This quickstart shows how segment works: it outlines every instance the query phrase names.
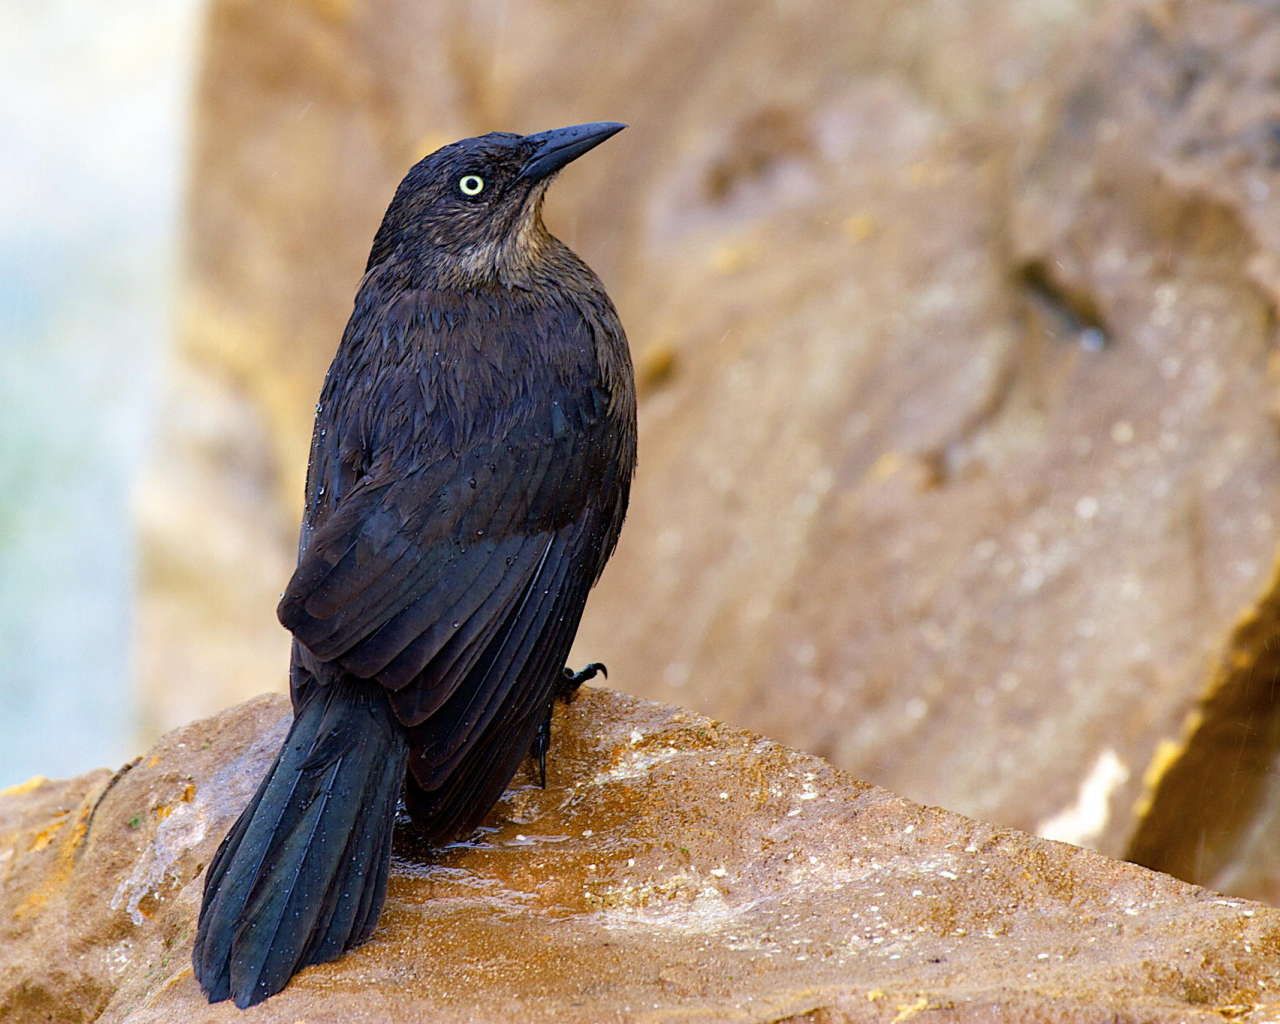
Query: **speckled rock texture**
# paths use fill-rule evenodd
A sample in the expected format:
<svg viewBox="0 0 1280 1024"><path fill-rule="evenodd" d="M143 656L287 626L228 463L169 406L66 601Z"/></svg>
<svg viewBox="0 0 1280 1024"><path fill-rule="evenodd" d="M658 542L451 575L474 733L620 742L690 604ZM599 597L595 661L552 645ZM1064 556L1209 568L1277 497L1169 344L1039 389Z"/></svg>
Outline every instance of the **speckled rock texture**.
<svg viewBox="0 0 1280 1024"><path fill-rule="evenodd" d="M214 0L200 101L184 336L152 484L145 489L140 661L153 733L285 680L286 642L272 611L289 571L313 397L339 334L382 206L407 164L443 141L495 127L527 130L608 116L634 127L569 171L553 191L548 221L602 273L630 330L643 384L640 473L619 552L587 610L575 659L606 661L615 685L756 729L914 799L1145 862L1235 893L1280 901L1280 708L1277 704L1280 498L1276 305L1280 290L1280 118L1273 78L1280 61L1280 23L1272 0L875 0L785 8L731 4L454 5L416 0L346 0L280 5Z"/></svg>
<svg viewBox="0 0 1280 1024"><path fill-rule="evenodd" d="M336 962L304 970L283 993L247 1012L204 1003L188 964L204 865L265 770L288 725L287 701L268 695L171 733L129 767L62 782L38 780L0 796L0 1018L7 1022L410 1022L906 1022L1262 1022L1280 1017L1280 911L1204 890L1131 864L913 803L857 781L819 759L682 710L590 687L557 715L548 789L521 776L474 840L434 854L401 830L387 905L372 941Z"/></svg>

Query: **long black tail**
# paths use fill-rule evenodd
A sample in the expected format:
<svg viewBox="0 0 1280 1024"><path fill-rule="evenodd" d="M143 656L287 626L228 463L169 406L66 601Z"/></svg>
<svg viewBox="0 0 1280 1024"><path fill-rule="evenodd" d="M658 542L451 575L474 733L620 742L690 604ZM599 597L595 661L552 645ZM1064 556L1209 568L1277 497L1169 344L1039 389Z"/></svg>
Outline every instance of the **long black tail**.
<svg viewBox="0 0 1280 1024"><path fill-rule="evenodd" d="M386 895L393 823L408 751L406 738L380 689L365 681L346 679L326 685L312 685L297 712L289 734L259 790L220 846L208 870L193 957L195 975L211 1003L231 997L241 1009L275 994L304 966L329 960L367 939L374 929Z"/></svg>

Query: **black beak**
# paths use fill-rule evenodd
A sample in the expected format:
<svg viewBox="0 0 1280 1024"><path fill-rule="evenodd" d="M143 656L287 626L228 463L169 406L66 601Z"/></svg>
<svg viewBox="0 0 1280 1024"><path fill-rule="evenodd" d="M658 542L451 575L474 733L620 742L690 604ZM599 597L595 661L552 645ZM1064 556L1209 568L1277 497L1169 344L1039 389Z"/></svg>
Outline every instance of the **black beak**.
<svg viewBox="0 0 1280 1024"><path fill-rule="evenodd" d="M525 141L536 146L518 177L525 180L536 180L544 178L558 171L570 162L624 129L626 125L615 122L597 122L580 124L526 136Z"/></svg>

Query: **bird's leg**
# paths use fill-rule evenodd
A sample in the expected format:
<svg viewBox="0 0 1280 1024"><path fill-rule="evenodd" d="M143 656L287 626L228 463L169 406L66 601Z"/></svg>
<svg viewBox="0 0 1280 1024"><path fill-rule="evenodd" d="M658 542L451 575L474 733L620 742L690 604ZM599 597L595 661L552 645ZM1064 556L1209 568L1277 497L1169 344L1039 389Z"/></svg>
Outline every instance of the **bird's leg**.
<svg viewBox="0 0 1280 1024"><path fill-rule="evenodd" d="M555 699L571 701L582 684L600 674L607 678L607 669L603 663L591 663L576 673L565 666L549 701L544 719L538 726L531 744L530 753L538 763L540 784L541 788L546 789L546 756L550 746L551 728Z"/></svg>
<svg viewBox="0 0 1280 1024"><path fill-rule="evenodd" d="M546 755L549 747L552 710L554 701L548 703L548 709L544 719L537 728L531 746L530 752L538 764L540 785L541 788L546 789Z"/></svg>

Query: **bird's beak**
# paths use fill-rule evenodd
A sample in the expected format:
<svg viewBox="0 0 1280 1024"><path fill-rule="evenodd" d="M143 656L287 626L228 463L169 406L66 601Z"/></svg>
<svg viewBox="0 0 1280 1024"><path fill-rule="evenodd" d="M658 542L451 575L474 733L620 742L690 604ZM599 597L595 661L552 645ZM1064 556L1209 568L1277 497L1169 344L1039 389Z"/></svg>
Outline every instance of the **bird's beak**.
<svg viewBox="0 0 1280 1024"><path fill-rule="evenodd" d="M537 180L542 179L558 171L570 162L624 129L626 125L615 122L596 122L580 124L526 136L526 141L536 146L528 160L520 171L519 178L525 180Z"/></svg>

